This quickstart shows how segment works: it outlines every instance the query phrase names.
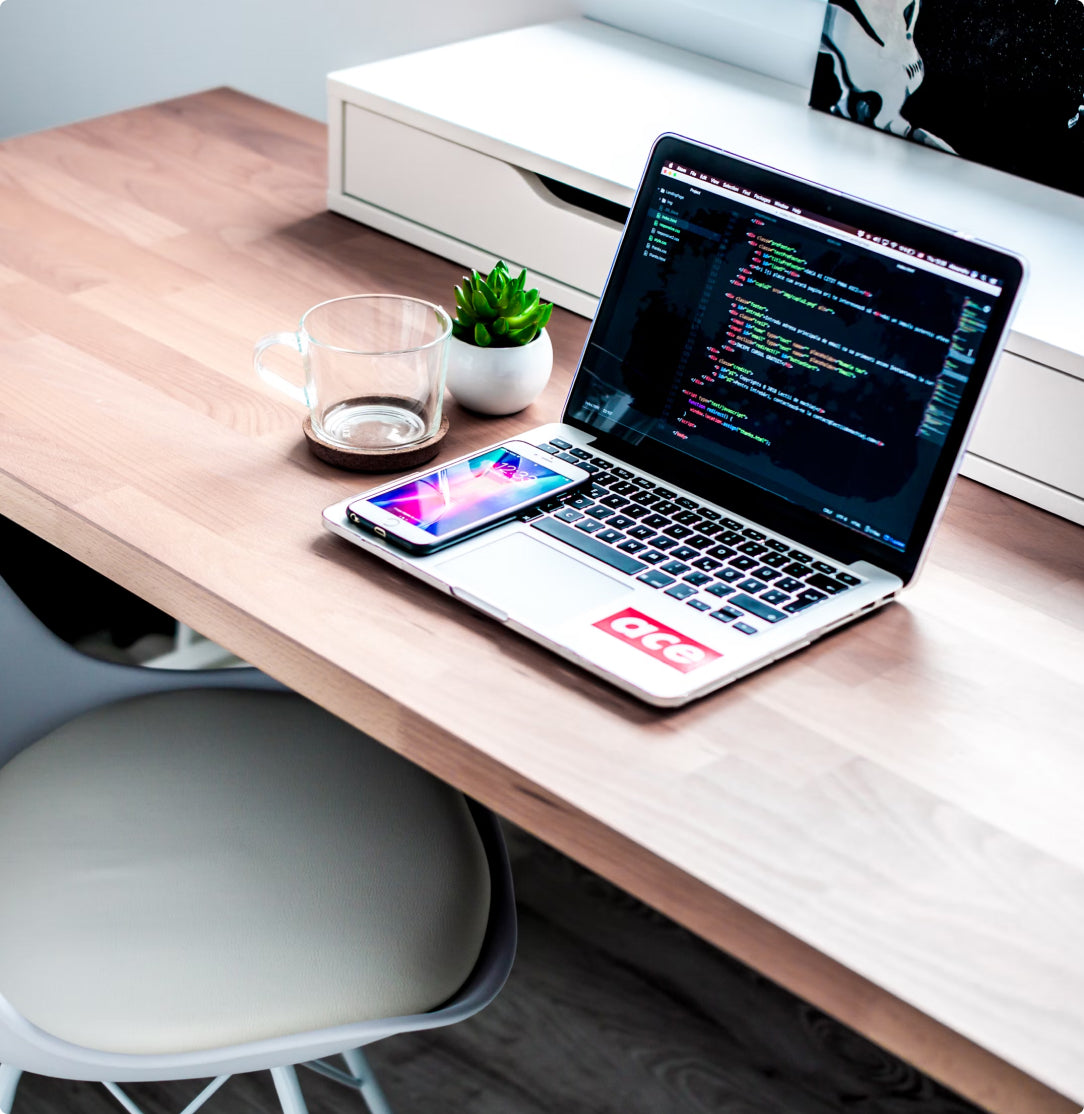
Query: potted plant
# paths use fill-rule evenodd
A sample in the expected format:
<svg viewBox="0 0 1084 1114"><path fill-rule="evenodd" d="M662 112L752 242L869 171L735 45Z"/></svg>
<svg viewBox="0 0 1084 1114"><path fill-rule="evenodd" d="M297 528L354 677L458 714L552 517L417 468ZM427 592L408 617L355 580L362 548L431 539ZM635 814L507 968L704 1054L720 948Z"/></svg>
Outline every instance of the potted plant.
<svg viewBox="0 0 1084 1114"><path fill-rule="evenodd" d="M470 410L493 415L511 414L525 407L542 392L552 370L552 345L545 327L552 313L552 303L540 301L538 289L526 290L526 270L513 278L504 262L499 260L486 276L475 270L454 288L456 314L453 320L446 383L458 402Z"/></svg>

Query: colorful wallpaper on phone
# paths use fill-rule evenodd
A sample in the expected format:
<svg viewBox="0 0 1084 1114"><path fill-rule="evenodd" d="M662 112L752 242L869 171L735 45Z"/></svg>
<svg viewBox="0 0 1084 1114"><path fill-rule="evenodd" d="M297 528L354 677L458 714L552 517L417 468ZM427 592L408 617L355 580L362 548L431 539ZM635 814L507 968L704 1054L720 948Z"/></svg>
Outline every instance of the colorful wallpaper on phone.
<svg viewBox="0 0 1084 1114"><path fill-rule="evenodd" d="M498 448L464 461L460 461L427 475L372 497L370 502L437 537L441 537L512 508L542 499L549 493L565 484L565 478L542 464L527 460L507 449Z"/></svg>

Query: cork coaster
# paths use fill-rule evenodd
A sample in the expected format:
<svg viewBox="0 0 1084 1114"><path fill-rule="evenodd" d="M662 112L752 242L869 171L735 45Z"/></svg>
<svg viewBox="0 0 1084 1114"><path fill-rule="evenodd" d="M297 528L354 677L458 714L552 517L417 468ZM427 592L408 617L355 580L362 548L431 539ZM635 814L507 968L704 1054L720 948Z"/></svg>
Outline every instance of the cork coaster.
<svg viewBox="0 0 1084 1114"><path fill-rule="evenodd" d="M425 463L436 455L449 427L449 419L443 415L437 432L430 438L407 446L368 450L351 448L332 444L319 438L313 430L310 417L306 417L303 424L303 431L310 451L321 461L342 469L361 472L388 472L408 470Z"/></svg>

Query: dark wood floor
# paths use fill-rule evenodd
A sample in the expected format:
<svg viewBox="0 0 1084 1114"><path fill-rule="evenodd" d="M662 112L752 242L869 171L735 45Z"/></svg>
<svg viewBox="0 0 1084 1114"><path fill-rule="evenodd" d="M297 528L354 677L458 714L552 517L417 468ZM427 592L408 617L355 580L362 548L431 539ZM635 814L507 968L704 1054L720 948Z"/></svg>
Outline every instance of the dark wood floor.
<svg viewBox="0 0 1084 1114"><path fill-rule="evenodd" d="M520 947L515 968L505 991L490 1008L464 1024L435 1032L393 1038L366 1050L397 1114L817 1114L974 1114L978 1109L522 832L509 831L520 914ZM120 1108L102 1088L26 1075L13 1114L115 1114ZM278 1109L269 1075L237 1076L206 1105L210 1114L251 1114ZM306 1071L301 1080L312 1114L360 1114L359 1100L346 1089ZM148 1114L177 1114L200 1085L188 1083L129 1087Z"/></svg>

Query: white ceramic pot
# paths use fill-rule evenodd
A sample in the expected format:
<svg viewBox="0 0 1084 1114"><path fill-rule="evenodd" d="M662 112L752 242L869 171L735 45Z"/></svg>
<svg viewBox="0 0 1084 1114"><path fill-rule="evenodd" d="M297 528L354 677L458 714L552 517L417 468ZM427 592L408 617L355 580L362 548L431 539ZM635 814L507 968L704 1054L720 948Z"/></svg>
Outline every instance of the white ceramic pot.
<svg viewBox="0 0 1084 1114"><path fill-rule="evenodd" d="M450 337L446 385L460 405L477 412L490 415L506 415L514 413L529 405L544 389L550 377L553 359L552 344L547 331L543 329L533 341L524 346L505 348L482 348Z"/></svg>

